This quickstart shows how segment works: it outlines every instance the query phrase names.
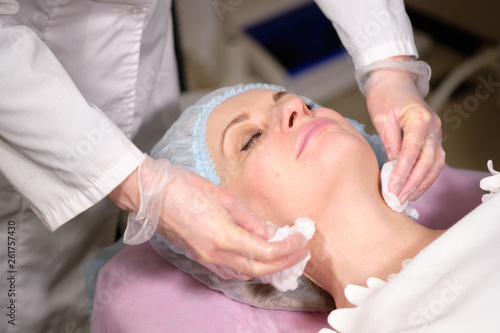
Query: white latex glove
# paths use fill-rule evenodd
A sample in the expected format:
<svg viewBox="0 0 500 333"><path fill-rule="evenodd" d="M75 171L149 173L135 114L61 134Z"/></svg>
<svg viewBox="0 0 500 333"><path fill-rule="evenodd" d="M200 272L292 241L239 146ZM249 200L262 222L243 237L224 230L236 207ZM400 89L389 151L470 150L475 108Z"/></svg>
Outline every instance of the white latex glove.
<svg viewBox="0 0 500 333"><path fill-rule="evenodd" d="M124 242L128 244L138 244L149 240L155 231L182 249L194 259L223 278L235 278L246 281L253 276L258 277L278 272L295 264L307 256L309 252L306 247L307 240L301 234L295 234L280 242L268 243L267 239L271 238L276 230L276 226L264 221L251 212L227 190L215 185L202 177L181 167L172 166L167 160L157 160L147 157L142 165L108 196L112 200L123 209L130 210L128 225L124 237Z"/></svg>
<svg viewBox="0 0 500 333"><path fill-rule="evenodd" d="M386 150L389 161L397 160L394 170L390 179L388 188L390 192L396 194L400 202L405 202L409 200L416 200L433 184L445 164L445 153L442 146L441 120L429 107L423 99L428 89L428 77L419 76L419 71L429 67L419 66L426 63L396 62L399 68L390 69L386 68L371 71L367 79L363 83L367 98L367 106L373 123L380 136ZM403 69L407 64L412 71ZM421 88L426 85L427 89Z"/></svg>

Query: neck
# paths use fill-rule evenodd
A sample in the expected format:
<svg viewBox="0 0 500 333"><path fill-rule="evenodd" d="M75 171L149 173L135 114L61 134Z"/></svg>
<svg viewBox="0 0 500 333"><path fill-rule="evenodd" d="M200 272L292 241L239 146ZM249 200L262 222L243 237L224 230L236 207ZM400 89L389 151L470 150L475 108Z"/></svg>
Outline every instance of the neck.
<svg viewBox="0 0 500 333"><path fill-rule="evenodd" d="M353 306L345 299L344 290L349 283L366 287L366 281L370 276L386 280L388 275L399 272L402 268L401 263L405 260L413 257L440 235L442 231L431 230L418 224L402 214L393 211L385 205L384 201L379 195L376 200L366 201L358 197L357 202L363 202L363 206L358 204L349 208L349 202L340 202L330 209L325 209L326 214L315 217L317 232L310 243L312 258L305 271L306 275L332 295L338 308Z"/></svg>

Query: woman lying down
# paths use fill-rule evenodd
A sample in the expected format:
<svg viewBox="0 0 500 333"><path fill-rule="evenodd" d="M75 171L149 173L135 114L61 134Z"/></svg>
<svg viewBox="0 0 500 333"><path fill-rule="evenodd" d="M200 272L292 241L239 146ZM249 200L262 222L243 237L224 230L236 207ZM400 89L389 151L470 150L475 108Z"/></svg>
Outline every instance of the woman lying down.
<svg viewBox="0 0 500 333"><path fill-rule="evenodd" d="M293 224L297 218L304 217L314 221L316 231L308 244L312 255L303 274L332 296L337 308L329 315L329 324L339 332L500 332L500 286L500 194L494 195L447 231L428 229L408 217L389 208L381 195L379 187L379 165L374 151L363 135L336 111L318 106L304 98L288 93L281 87L259 84L227 87L208 95L186 111L152 151L154 158L168 158L172 163L186 166L215 183L231 191L258 215L281 226ZM500 186L500 176L491 176L482 181L498 184L489 189L495 192ZM156 245L157 252L166 251Z"/></svg>

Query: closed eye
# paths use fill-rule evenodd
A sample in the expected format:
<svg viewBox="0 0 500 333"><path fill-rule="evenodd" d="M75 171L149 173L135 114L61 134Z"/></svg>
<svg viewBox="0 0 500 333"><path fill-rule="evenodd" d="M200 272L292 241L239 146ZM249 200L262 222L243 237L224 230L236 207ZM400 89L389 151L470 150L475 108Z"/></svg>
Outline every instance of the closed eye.
<svg viewBox="0 0 500 333"><path fill-rule="evenodd" d="M262 131L258 130L258 131L252 134L250 138L247 142L241 149L240 151L245 151L249 149L255 144L255 140L259 138L262 133Z"/></svg>

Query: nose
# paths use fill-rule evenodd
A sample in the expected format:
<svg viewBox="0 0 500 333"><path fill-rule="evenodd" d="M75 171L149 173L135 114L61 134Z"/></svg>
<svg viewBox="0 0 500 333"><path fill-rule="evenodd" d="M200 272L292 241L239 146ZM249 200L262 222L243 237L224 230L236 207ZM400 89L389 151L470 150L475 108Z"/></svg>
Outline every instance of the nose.
<svg viewBox="0 0 500 333"><path fill-rule="evenodd" d="M275 114L278 119L277 120L278 125L281 132L286 134L292 132L297 124L306 116L310 116L311 113L306 104L302 99L296 96L291 96L276 106L278 110Z"/></svg>

